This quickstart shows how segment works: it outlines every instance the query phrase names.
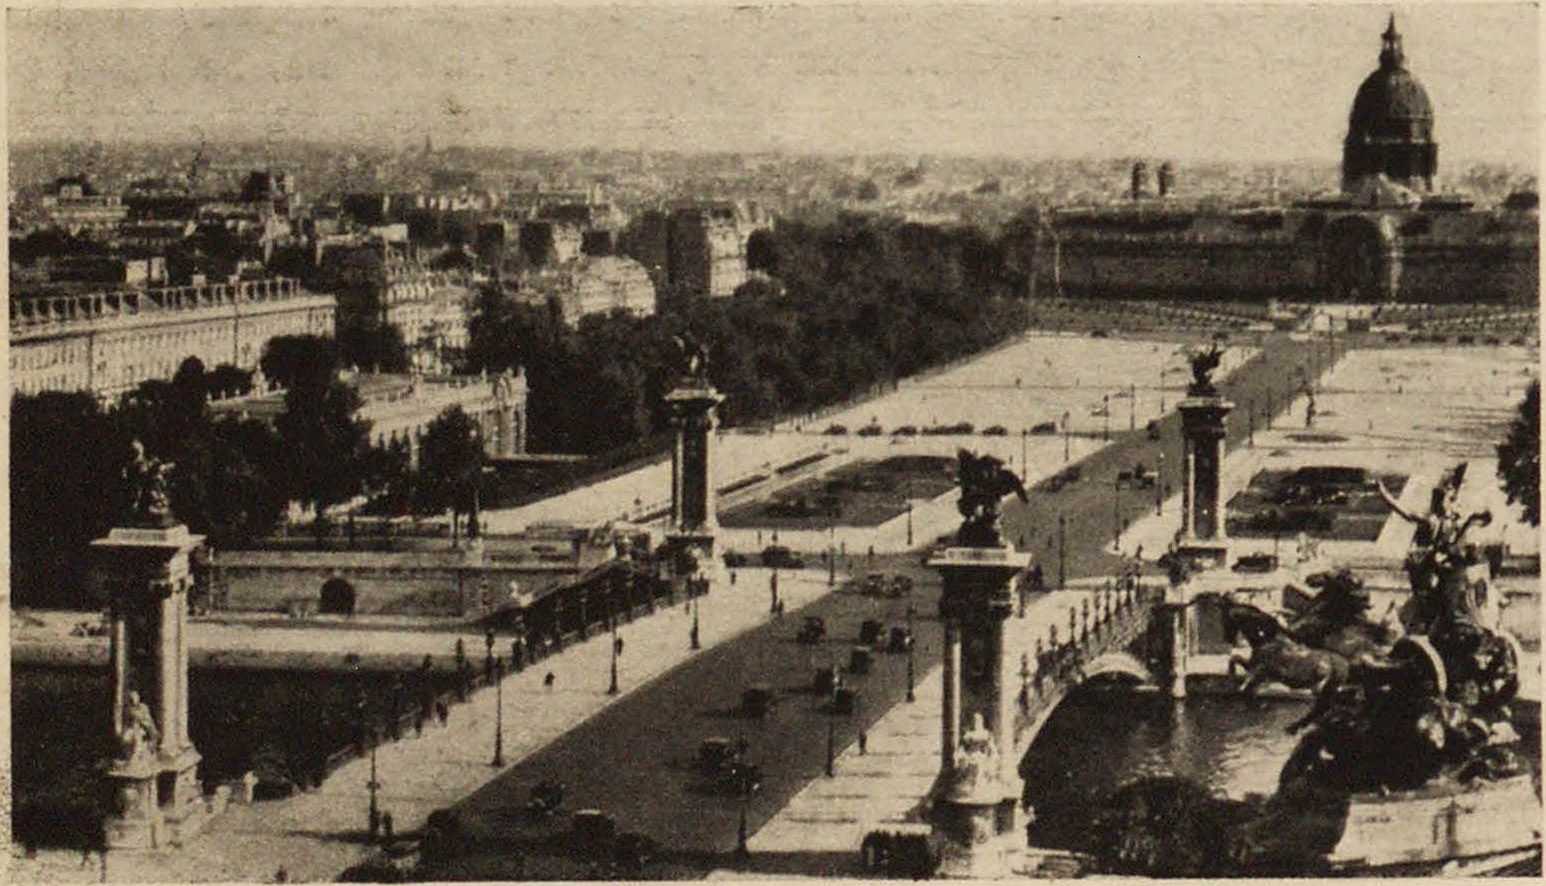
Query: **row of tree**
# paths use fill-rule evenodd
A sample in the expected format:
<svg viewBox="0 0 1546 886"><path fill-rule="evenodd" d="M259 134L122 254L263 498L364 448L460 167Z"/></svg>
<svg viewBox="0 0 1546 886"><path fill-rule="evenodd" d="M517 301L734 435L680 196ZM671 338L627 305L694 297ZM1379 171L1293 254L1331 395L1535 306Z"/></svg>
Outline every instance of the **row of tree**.
<svg viewBox="0 0 1546 886"><path fill-rule="evenodd" d="M19 606L70 607L95 606L86 586L88 543L128 519L131 505L124 475L136 439L150 456L173 463L168 492L173 514L218 549L244 546L273 532L295 501L319 513L359 495L380 495L396 513L438 513L451 506L465 512L482 463L482 450L471 419L454 406L425 428L418 470L410 469L407 448L372 446L357 391L338 376L339 349L331 339L299 336L272 339L260 362L265 375L285 385L284 410L271 425L261 420L211 412L209 397L251 389L251 373L226 365L208 371L195 357L185 361L171 381L147 381L106 409L90 394L49 392L13 398L11 450L12 529L11 544L13 586Z"/></svg>
<svg viewBox="0 0 1546 886"><path fill-rule="evenodd" d="M1027 317L1020 278L999 242L972 228L939 228L856 214L828 224L786 224L754 236L748 246L748 265L777 277L781 287L755 279L728 299L663 300L663 313L643 319L620 313L587 316L572 329L554 309L515 303L492 288L481 293L471 324L467 359L471 371L524 367L529 384L529 442L533 450L599 454L643 439L667 426L662 400L679 370L675 337L687 331L710 345L709 376L727 398L720 414L727 424L751 424L840 402L875 386L982 350L1024 329Z"/></svg>

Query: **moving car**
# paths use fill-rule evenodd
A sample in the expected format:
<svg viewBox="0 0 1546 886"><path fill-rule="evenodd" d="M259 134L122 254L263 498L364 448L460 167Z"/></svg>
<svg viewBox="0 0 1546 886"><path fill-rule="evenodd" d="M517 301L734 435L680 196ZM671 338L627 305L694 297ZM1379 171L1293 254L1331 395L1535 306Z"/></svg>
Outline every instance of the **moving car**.
<svg viewBox="0 0 1546 886"><path fill-rule="evenodd" d="M767 568L799 569L804 567L804 562L787 547L776 545L770 545L763 550L761 554L762 565Z"/></svg>
<svg viewBox="0 0 1546 886"><path fill-rule="evenodd" d="M825 638L827 632L824 619L814 616L807 616L797 636L797 640L802 643L813 644L819 642Z"/></svg>
<svg viewBox="0 0 1546 886"><path fill-rule="evenodd" d="M744 714L753 717L763 717L771 712L777 701L776 695L769 686L762 684L754 684L743 691L741 702L741 707Z"/></svg>

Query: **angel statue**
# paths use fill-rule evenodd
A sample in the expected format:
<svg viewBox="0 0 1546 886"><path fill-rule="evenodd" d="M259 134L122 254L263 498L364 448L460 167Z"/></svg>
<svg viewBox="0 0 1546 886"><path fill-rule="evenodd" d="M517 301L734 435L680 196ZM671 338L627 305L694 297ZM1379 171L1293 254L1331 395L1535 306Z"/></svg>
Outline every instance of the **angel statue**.
<svg viewBox="0 0 1546 886"><path fill-rule="evenodd" d="M703 382L707 381L708 363L707 348L688 331L673 337L679 356L679 364L684 380L695 382Z"/></svg>
<svg viewBox="0 0 1546 886"><path fill-rule="evenodd" d="M132 518L136 523L145 523L159 527L168 525L172 518L168 495L168 485L173 464L148 456L141 441L137 439L132 442L133 457L124 470L123 475L129 490Z"/></svg>
<svg viewBox="0 0 1546 886"><path fill-rule="evenodd" d="M1188 390L1189 394L1196 396L1210 396L1218 394L1210 376L1220 365L1223 352L1214 341L1206 351L1196 351L1189 354L1188 359L1193 375L1193 381Z"/></svg>
<svg viewBox="0 0 1546 886"><path fill-rule="evenodd" d="M1005 467L1002 461L992 456L980 456L963 449L958 451L958 478L961 488L958 508L965 519L958 533L958 544L971 547L998 547L1002 543L998 532L999 504L1006 494L1015 493L1022 502L1028 501L1027 493L1019 477Z"/></svg>

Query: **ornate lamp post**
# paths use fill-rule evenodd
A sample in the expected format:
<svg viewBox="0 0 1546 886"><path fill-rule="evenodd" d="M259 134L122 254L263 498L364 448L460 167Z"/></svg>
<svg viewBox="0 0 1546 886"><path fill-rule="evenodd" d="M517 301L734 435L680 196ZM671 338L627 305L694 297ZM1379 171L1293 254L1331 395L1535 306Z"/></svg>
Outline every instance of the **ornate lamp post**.
<svg viewBox="0 0 1546 886"><path fill-rule="evenodd" d="M1114 478L1113 485L1113 545L1115 550L1119 548L1121 527L1120 526L1120 481Z"/></svg>
<svg viewBox="0 0 1546 886"><path fill-rule="evenodd" d="M502 685L504 670L502 661L496 659L495 666L496 708L496 723L494 755L490 765L500 767L504 767L503 748L503 720Z"/></svg>
<svg viewBox="0 0 1546 886"><path fill-rule="evenodd" d="M1165 456L1162 446L1158 454L1158 466L1155 484L1156 516L1161 516L1163 512L1163 506L1165 483Z"/></svg>
<svg viewBox="0 0 1546 886"><path fill-rule="evenodd" d="M381 785L378 780L377 759L377 744L374 726L369 720L367 712L368 701L363 686L359 691L356 703L358 713L361 738L369 744L370 760L370 774L367 787L369 793L368 816L368 828L370 837L373 842L379 836L381 819L378 802L378 792Z"/></svg>
<svg viewBox="0 0 1546 886"><path fill-rule="evenodd" d="M618 664L619 651L618 647L619 641L617 631L617 619L614 613L609 619L611 623L611 645L612 649L610 660L610 681L607 694L614 695L619 694Z"/></svg>
<svg viewBox="0 0 1546 886"><path fill-rule="evenodd" d="M778 573L776 567L772 572L770 578L770 613L775 615L778 611L779 604L778 595Z"/></svg>
<svg viewBox="0 0 1546 886"><path fill-rule="evenodd" d="M1021 436L1022 440L1021 477L1022 484L1028 482L1028 443L1029 429L1022 427Z"/></svg>
<svg viewBox="0 0 1546 886"><path fill-rule="evenodd" d="M1064 447L1064 459L1066 464L1070 459L1070 435L1071 431L1070 422L1070 411L1065 411L1062 416L1063 433L1065 446Z"/></svg>
<svg viewBox="0 0 1546 886"><path fill-rule="evenodd" d="M1066 517L1061 511L1058 516L1058 557L1059 569L1058 578L1060 590L1066 587Z"/></svg>
<svg viewBox="0 0 1546 886"><path fill-rule="evenodd" d="M915 682L914 639L914 615L915 607L911 600L911 590L909 590L909 600L906 613L907 617L907 677L906 702L915 702L915 695L914 686Z"/></svg>
<svg viewBox="0 0 1546 886"><path fill-rule="evenodd" d="M485 677L486 681L492 680L496 658L493 651L496 639L493 627L486 630L485 639L486 652L485 669Z"/></svg>
<svg viewBox="0 0 1546 886"><path fill-rule="evenodd" d="M698 608L698 602L694 599L691 603L692 607L693 621L690 632L690 649L696 651L700 649L700 639L699 632L700 628Z"/></svg>
<svg viewBox="0 0 1546 886"><path fill-rule="evenodd" d="M1130 426L1129 430L1132 431L1136 429L1136 387L1135 383L1130 383L1129 393L1130 415Z"/></svg>
<svg viewBox="0 0 1546 886"><path fill-rule="evenodd" d="M835 560L836 556L835 535L835 510L829 510L829 545L827 553L828 569L828 582L829 588L835 586Z"/></svg>
<svg viewBox="0 0 1546 886"><path fill-rule="evenodd" d="M1103 394L1103 405L1102 409L1103 417L1103 441L1109 441L1110 429L1109 398L1109 394Z"/></svg>
<svg viewBox="0 0 1546 886"><path fill-rule="evenodd" d="M1253 400L1248 400L1248 447L1254 448L1254 429L1255 413Z"/></svg>
<svg viewBox="0 0 1546 886"><path fill-rule="evenodd" d="M909 498L906 509L907 517L906 530L907 528L906 543L910 549L914 543L913 524L912 516L913 512L912 501Z"/></svg>

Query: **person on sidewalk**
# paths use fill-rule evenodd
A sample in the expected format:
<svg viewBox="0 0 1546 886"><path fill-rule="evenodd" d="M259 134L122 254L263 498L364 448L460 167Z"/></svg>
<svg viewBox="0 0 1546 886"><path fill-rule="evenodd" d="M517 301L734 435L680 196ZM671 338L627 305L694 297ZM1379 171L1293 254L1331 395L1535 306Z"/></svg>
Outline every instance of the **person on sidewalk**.
<svg viewBox="0 0 1546 886"><path fill-rule="evenodd" d="M868 731L861 729L858 735L858 746L860 755L863 756L867 754L867 732Z"/></svg>

